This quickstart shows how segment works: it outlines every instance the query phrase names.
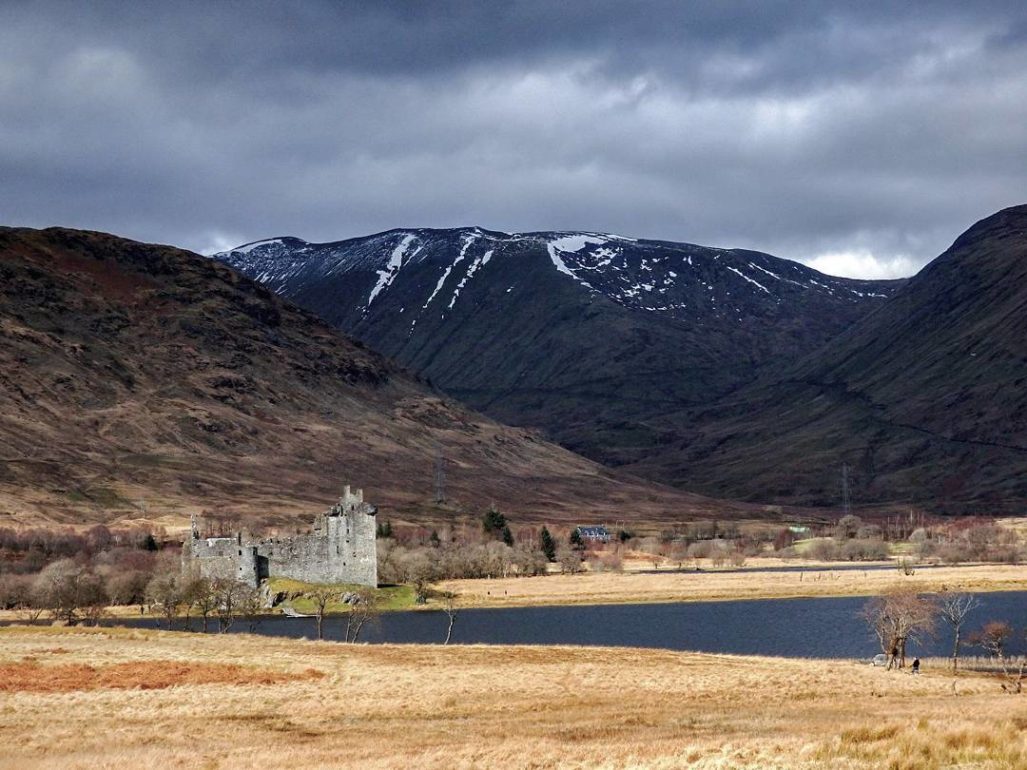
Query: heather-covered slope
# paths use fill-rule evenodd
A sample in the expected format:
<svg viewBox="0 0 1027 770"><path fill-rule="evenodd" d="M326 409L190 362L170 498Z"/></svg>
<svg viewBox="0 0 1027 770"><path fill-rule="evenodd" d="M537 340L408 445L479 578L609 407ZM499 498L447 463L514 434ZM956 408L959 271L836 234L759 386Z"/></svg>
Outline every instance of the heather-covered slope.
<svg viewBox="0 0 1027 770"><path fill-rule="evenodd" d="M856 281L825 276L802 265L765 254L590 233L502 233L468 228L450 230L398 230L336 243L312 244L292 237L256 242L215 256L425 376L448 393L504 422L541 428L568 448L613 465L663 453L663 414L710 402L782 362L790 362L813 350L883 302L901 282Z"/></svg>
<svg viewBox="0 0 1027 770"><path fill-rule="evenodd" d="M496 503L520 521L630 520L729 514L743 509L616 475L524 430L506 428L442 397L395 366L234 271L192 253L91 232L1 228L0 233L0 526L7 522L78 522L128 519L179 523L188 512L218 508L269 522L316 511L334 500L344 482L367 488L367 498L380 504L384 515L423 520L445 518ZM435 454L445 457L447 504L442 510L431 506Z"/></svg>
<svg viewBox="0 0 1027 770"><path fill-rule="evenodd" d="M1027 205L1000 212L975 224L946 251L873 313L770 384L742 389L710 409L690 411L667 418L678 436L661 456L641 459L633 469L708 493L751 499L821 504L839 500L841 464L851 465L854 502L915 501L954 511L1021 510L1027 498Z"/></svg>

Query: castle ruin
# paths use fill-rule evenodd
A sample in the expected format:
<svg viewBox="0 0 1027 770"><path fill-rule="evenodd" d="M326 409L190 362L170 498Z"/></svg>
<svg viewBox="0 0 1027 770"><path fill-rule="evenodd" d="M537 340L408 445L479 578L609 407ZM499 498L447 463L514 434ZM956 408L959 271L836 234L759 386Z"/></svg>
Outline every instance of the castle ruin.
<svg viewBox="0 0 1027 770"><path fill-rule="evenodd" d="M256 540L245 537L240 531L233 536L201 538L194 517L190 535L182 548L182 567L185 572L194 570L204 577L236 579L252 587L271 577L285 577L308 583L377 586L376 521L377 507L364 502L362 490L352 491L347 485L339 502L317 517L310 533Z"/></svg>

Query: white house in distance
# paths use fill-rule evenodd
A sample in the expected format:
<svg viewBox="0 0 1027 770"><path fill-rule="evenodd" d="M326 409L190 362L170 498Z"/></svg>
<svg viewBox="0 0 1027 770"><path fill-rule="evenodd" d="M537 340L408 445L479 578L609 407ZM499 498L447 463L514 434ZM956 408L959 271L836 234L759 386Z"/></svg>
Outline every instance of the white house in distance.
<svg viewBox="0 0 1027 770"><path fill-rule="evenodd" d="M576 531L583 542L599 542L606 543L610 542L611 538L609 530L604 526L577 526Z"/></svg>

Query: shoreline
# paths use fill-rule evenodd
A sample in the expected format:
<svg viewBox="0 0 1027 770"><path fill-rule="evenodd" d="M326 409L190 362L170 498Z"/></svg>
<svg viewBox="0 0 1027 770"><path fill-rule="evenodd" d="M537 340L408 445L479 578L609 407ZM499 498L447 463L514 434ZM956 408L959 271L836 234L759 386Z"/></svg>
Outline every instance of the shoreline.
<svg viewBox="0 0 1027 770"><path fill-rule="evenodd" d="M622 572L585 572L574 575L555 573L543 576L446 580L432 585L432 592L454 592L456 610L576 606L634 605L859 597L875 596L897 586L915 587L920 593L939 593L946 590L968 593L996 593L1027 590L1027 566L986 564L952 566L924 565L908 576L889 570L886 563L867 564L865 569L847 562L838 564L820 563L807 566L757 566L736 568L693 570L673 570L629 569ZM109 607L104 620L160 620L158 615L138 612L138 605ZM382 613L443 611L439 598L430 596L427 603L381 609ZM0 610L0 624L32 623L19 610ZM261 619L286 617L281 608L256 614ZM325 612L325 618L345 616L346 612ZM33 625L48 624L44 613ZM195 624L199 617L190 613L190 621ZM297 620L314 618L306 613Z"/></svg>
<svg viewBox="0 0 1027 770"><path fill-rule="evenodd" d="M956 592L987 593L1027 590L1027 568L1015 565L930 566L909 575L881 568L861 570L846 562L844 570L837 565L819 565L806 569L768 569L764 568L693 571L637 571L585 573L574 575L552 574L547 576L443 581L435 585L436 589L455 593L459 609L484 608L682 603L874 596L897 587L911 587L922 593Z"/></svg>

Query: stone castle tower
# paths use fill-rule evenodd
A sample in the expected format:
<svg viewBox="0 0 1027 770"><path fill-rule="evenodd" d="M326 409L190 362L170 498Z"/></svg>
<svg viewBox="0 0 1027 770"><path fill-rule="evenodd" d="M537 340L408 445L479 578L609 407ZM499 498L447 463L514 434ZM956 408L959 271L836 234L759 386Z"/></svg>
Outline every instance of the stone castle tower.
<svg viewBox="0 0 1027 770"><path fill-rule="evenodd" d="M182 564L184 571L195 570L205 577L234 578L255 588L262 580L272 577L284 577L311 583L377 586L376 521L377 507L364 502L362 490L352 491L347 485L339 502L316 518L311 532L300 535L253 540L244 537L241 532L229 537L201 538L194 517L189 538L183 545Z"/></svg>

